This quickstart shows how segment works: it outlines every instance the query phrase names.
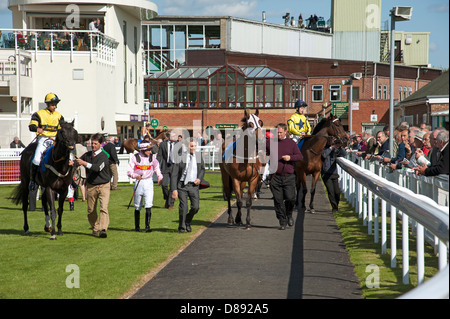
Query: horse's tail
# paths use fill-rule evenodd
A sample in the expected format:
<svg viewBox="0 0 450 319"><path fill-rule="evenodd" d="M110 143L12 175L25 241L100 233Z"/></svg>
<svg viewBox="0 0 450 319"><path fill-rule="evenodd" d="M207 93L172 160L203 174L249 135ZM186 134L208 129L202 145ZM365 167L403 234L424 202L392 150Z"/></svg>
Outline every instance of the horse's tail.
<svg viewBox="0 0 450 319"><path fill-rule="evenodd" d="M124 144L122 143L119 151L118 154L123 154L124 148Z"/></svg>
<svg viewBox="0 0 450 319"><path fill-rule="evenodd" d="M19 185L14 188L11 194L10 198L12 202L16 205L23 203L23 196L27 190L28 187L29 186L22 182Z"/></svg>

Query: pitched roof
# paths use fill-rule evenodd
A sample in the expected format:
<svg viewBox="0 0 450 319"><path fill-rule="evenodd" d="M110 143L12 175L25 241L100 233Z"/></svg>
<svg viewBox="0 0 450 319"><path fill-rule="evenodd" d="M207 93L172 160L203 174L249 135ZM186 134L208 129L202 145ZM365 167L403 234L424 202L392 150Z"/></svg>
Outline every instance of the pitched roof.
<svg viewBox="0 0 450 319"><path fill-rule="evenodd" d="M449 71L446 72L423 87L399 103L400 104L407 103L416 100L418 100L429 97L449 97Z"/></svg>

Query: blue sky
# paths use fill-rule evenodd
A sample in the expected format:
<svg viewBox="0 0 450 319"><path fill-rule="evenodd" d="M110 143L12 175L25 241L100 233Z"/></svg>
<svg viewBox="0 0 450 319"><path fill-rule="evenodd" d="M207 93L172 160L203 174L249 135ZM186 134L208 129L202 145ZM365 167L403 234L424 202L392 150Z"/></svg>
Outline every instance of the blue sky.
<svg viewBox="0 0 450 319"><path fill-rule="evenodd" d="M331 12L331 0L317 0L313 1L307 0L238 0L153 0L158 6L159 15L189 15L232 16L261 21L262 11L266 11L267 22L279 24L285 23L282 17L288 11L297 18L300 11L305 19L312 14L316 14L329 20ZM395 6L413 6L413 15L411 21L396 23L396 30L415 32L430 32L430 48L429 63L434 67L449 68L449 0L382 0L382 14L381 23L389 19L389 10ZM0 0L0 28L10 28L12 19L10 12L7 8L7 0Z"/></svg>

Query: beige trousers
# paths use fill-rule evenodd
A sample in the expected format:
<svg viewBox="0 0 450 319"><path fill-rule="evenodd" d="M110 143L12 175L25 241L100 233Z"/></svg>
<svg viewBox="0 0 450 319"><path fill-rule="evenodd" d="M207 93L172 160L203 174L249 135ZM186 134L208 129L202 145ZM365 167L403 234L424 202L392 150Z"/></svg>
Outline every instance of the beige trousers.
<svg viewBox="0 0 450 319"><path fill-rule="evenodd" d="M88 220L93 230L96 231L107 230L109 223L109 219L108 206L110 195L110 181L109 183L98 185L93 185L86 183L87 194ZM100 218L98 218L97 209L97 201L101 202L100 203Z"/></svg>

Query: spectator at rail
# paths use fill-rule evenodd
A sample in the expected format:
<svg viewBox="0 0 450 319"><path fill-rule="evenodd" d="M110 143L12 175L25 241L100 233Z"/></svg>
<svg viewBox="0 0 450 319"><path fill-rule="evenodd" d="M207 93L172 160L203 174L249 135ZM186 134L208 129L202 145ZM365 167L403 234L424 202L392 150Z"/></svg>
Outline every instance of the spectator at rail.
<svg viewBox="0 0 450 319"><path fill-rule="evenodd" d="M120 148L122 144L120 141L119 137L115 136L117 137L114 137L114 141L113 143L117 149L118 146Z"/></svg>
<svg viewBox="0 0 450 319"><path fill-rule="evenodd" d="M430 142L431 134L430 132L426 132L423 137L423 141L422 139L423 145L422 150L426 156L428 156L431 149L431 144Z"/></svg>
<svg viewBox="0 0 450 319"><path fill-rule="evenodd" d="M383 160L384 163L389 165L393 170L401 167L402 166L397 166L402 160L406 158L406 152L405 143L408 143L408 130L403 130L401 133L395 132L395 136L396 140L395 141L398 146L397 154L393 157L389 158L390 157L384 157Z"/></svg>
<svg viewBox="0 0 450 319"><path fill-rule="evenodd" d="M321 171L321 176L327 190L328 196L329 201L332 207L332 213L337 212L339 204L340 196L339 177L337 170L336 158L346 156L345 148L343 148L340 140L333 138L332 142L327 144L322 153L322 157L324 161Z"/></svg>
<svg viewBox="0 0 450 319"><path fill-rule="evenodd" d="M358 152L358 156L365 158L368 156L366 155L371 155L375 153L376 147L377 145L376 140L374 136L372 136L370 131L364 131L361 135L362 140L365 142L365 148Z"/></svg>
<svg viewBox="0 0 450 319"><path fill-rule="evenodd" d="M445 131L445 129L441 127L435 129L430 136L431 152L430 150L429 157L428 155L431 165L435 165L437 162L439 157L440 151L438 147L437 146L437 136L441 131Z"/></svg>
<svg viewBox="0 0 450 319"><path fill-rule="evenodd" d="M25 146L18 137L14 137L13 141L10 144L10 148L25 148Z"/></svg>
<svg viewBox="0 0 450 319"><path fill-rule="evenodd" d="M377 159L381 159L381 155L383 155L383 153L389 150L389 140L386 136L384 131L379 131L376 136L377 144L377 148L375 152L375 155Z"/></svg>
<svg viewBox="0 0 450 319"><path fill-rule="evenodd" d="M421 131L430 132L431 130L431 126L425 123L421 123L419 127Z"/></svg>
<svg viewBox="0 0 450 319"><path fill-rule="evenodd" d="M420 166L414 169L417 175L432 176L436 176L442 174L449 175L449 149L448 144L449 136L448 131L441 131L437 134L436 141L436 145L440 152L440 153L435 164L428 167L425 165Z"/></svg>

